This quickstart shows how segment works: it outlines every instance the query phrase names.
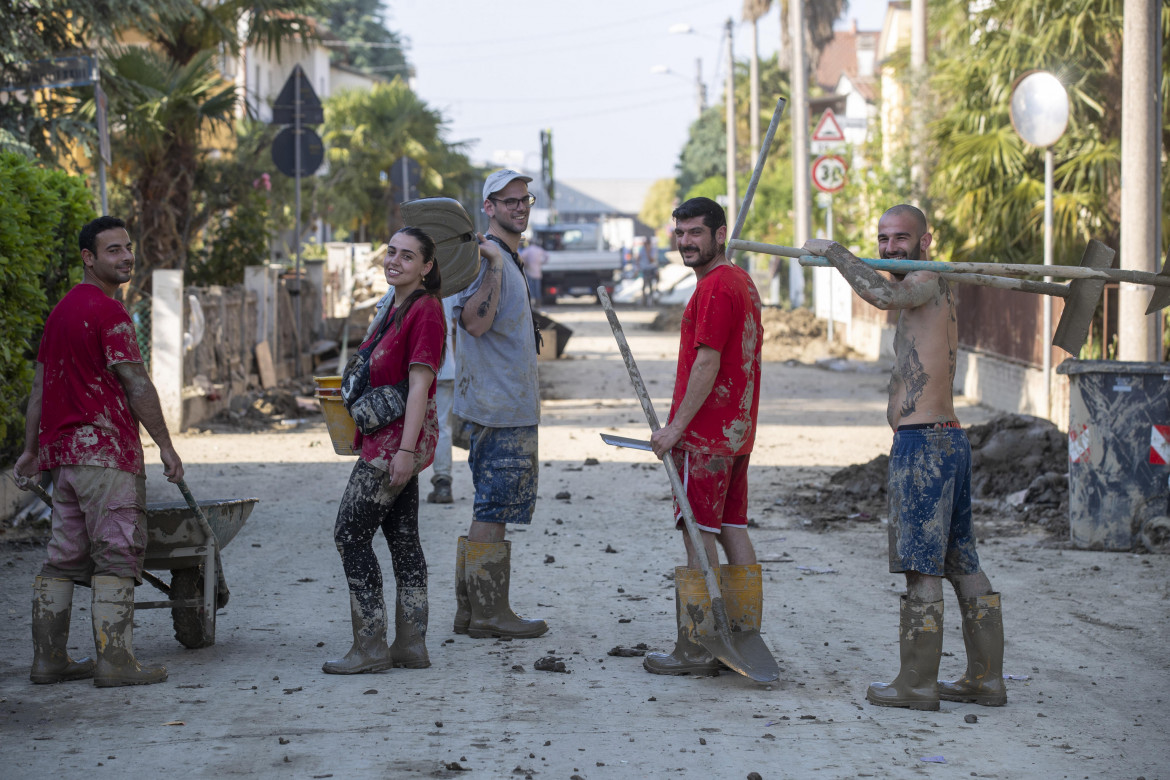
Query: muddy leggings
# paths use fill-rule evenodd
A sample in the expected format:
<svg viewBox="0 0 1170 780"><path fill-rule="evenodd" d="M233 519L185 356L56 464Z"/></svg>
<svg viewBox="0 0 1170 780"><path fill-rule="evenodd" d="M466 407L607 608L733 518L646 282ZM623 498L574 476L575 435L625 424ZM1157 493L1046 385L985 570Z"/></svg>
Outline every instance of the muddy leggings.
<svg viewBox="0 0 1170 780"><path fill-rule="evenodd" d="M390 475L359 459L352 472L340 504L334 531L334 537L351 591L376 590L381 593L383 585L381 567L372 547L373 538L380 527L388 543L397 587L425 587L427 583L427 568L418 533L418 479L416 474L403 486L390 486Z"/></svg>

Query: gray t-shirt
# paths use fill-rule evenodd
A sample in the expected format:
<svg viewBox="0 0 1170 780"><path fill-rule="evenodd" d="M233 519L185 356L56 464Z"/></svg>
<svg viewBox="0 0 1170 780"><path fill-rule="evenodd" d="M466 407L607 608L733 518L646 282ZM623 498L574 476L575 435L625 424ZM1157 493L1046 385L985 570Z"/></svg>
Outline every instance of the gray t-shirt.
<svg viewBox="0 0 1170 780"><path fill-rule="evenodd" d="M461 310L482 284L489 262L483 258L478 277L472 285L454 297L453 313L458 326L456 341L456 375L453 410L457 416L487 427L501 428L538 425L540 420L536 347L527 284L524 274L504 249L500 297L493 325L482 335L474 338L461 324Z"/></svg>

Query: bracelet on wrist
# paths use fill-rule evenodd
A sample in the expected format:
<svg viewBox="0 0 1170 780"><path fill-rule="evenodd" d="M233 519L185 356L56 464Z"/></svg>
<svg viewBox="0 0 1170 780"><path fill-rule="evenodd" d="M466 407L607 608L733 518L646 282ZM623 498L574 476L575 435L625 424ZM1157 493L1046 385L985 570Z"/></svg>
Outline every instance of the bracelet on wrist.
<svg viewBox="0 0 1170 780"><path fill-rule="evenodd" d="M403 452L407 452L413 454L417 454L417 451L415 450L403 448L399 447L397 451Z"/></svg>

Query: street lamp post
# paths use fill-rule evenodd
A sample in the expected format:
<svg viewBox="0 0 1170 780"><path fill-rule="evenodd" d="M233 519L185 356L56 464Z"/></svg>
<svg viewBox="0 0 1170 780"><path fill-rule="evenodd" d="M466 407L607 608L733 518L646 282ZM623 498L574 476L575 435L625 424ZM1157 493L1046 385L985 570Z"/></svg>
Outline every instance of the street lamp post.
<svg viewBox="0 0 1170 780"><path fill-rule="evenodd" d="M1052 147L1066 131L1069 115L1069 103L1066 89L1054 75L1046 71L1031 71L1018 80L1011 95L1010 114L1013 127L1028 144L1045 149L1045 199L1043 249L1045 266L1053 263L1053 180L1054 158ZM1050 296L1043 296L1043 327L1044 331L1043 358L1045 417L1051 417L1051 354L1052 300ZM1050 282L1052 278L1046 276L1045 281Z"/></svg>

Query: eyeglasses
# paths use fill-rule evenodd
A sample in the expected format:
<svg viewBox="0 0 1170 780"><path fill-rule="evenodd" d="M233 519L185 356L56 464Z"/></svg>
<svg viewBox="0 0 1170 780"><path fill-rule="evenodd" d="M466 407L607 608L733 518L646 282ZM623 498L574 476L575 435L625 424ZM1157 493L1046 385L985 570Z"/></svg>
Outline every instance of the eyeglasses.
<svg viewBox="0 0 1170 780"><path fill-rule="evenodd" d="M488 200L501 204L508 210L516 210L522 208L529 208L536 202L536 196L530 193L522 198L512 198L500 199L489 196Z"/></svg>

